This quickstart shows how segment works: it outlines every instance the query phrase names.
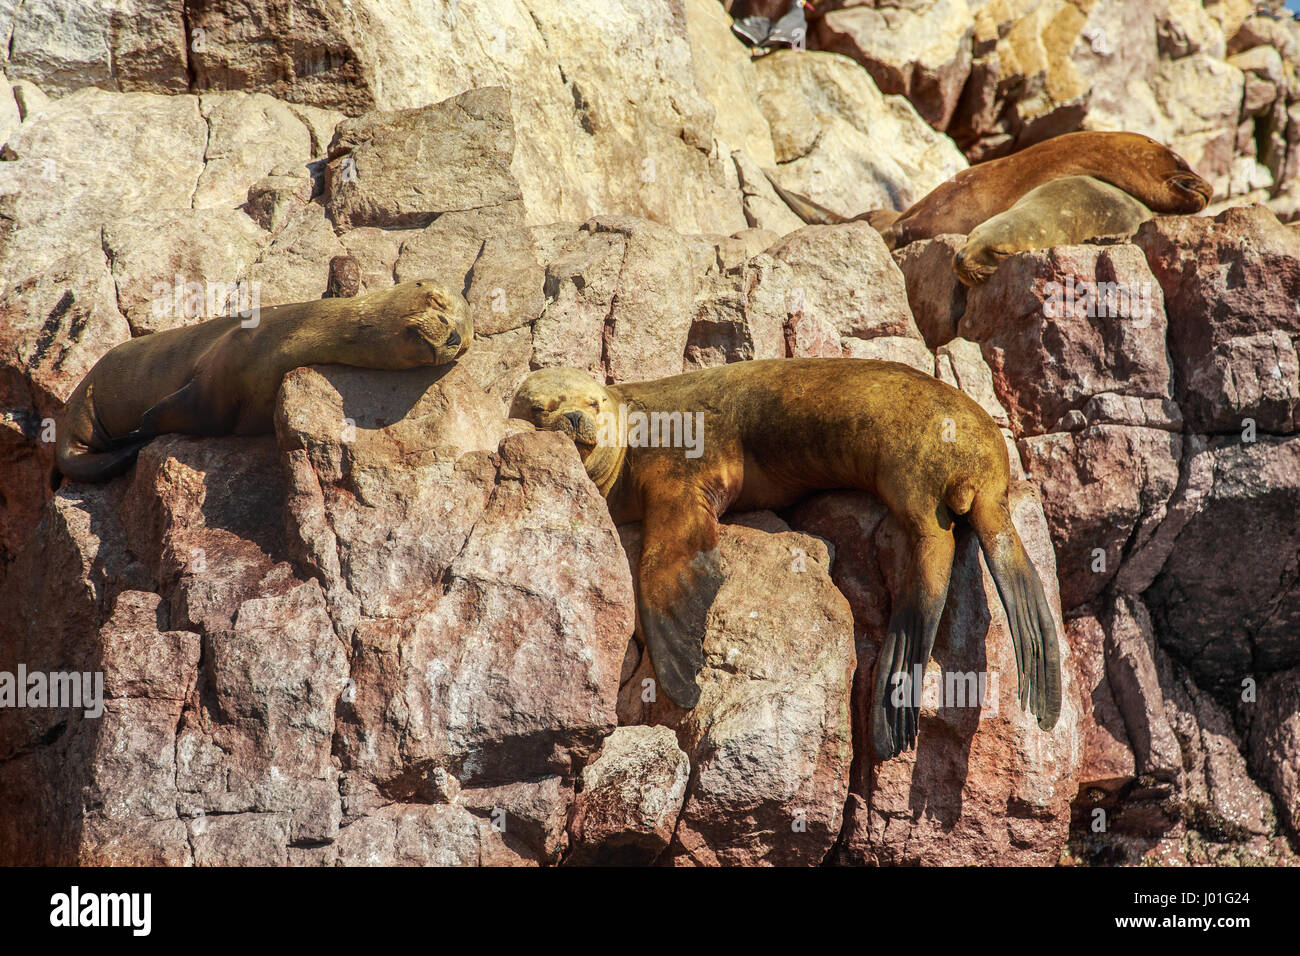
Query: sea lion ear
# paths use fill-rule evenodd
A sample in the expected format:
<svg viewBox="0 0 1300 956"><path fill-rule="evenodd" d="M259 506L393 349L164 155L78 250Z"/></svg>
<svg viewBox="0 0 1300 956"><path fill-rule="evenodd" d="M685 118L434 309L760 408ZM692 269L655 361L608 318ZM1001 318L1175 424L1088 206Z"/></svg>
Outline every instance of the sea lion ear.
<svg viewBox="0 0 1300 956"><path fill-rule="evenodd" d="M702 644L709 610L724 580L717 552L718 520L702 495L683 487L681 494L645 503L642 552L639 573L639 624L657 680L674 704L690 709L699 702L700 690L696 678L704 663ZM653 483L657 488L674 487L668 483Z"/></svg>

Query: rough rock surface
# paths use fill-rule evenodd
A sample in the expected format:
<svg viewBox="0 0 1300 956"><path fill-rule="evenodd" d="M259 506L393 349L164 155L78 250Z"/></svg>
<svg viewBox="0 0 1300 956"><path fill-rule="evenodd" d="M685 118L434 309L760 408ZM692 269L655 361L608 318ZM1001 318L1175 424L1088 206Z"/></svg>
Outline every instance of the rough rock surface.
<svg viewBox="0 0 1300 956"><path fill-rule="evenodd" d="M627 726L616 729L606 740L597 758L582 771L582 790L574 801L570 823L571 849L566 861L571 864L624 865L646 864L655 860L670 843L686 791L691 765L671 728L660 726Z"/></svg>
<svg viewBox="0 0 1300 956"><path fill-rule="evenodd" d="M853 623L845 597L836 591L828 573L829 555L821 541L792 533L777 516L761 512L724 527L718 548L726 580L713 605L703 640L705 666L699 678L701 703L686 713L657 692L648 656L643 654L620 694L621 723L655 722L673 727L691 763L691 781L666 861L676 865L814 865L823 861L839 836L853 754L849 699L854 673ZM639 526L624 530L624 542L635 575L640 547ZM784 595L780 603L769 600L776 588Z"/></svg>
<svg viewBox="0 0 1300 956"><path fill-rule="evenodd" d="M72 785L68 827L38 842L34 817L5 814L10 861L153 862L476 862L496 854L543 862L558 858L576 773L615 726L620 669L632 626L632 587L608 513L569 444L550 434L506 434L494 405L461 370L396 374L303 369L285 381L275 440L166 438L149 445L133 473L102 487L70 486L53 499L51 518L6 578L6 654L34 669L73 666L106 671L106 719L99 721L40 711L2 710L5 791L39 800L38 761L61 762ZM54 592L53 561L85 567L97 584L72 601ZM60 615L63 649L43 645L41 620Z"/></svg>

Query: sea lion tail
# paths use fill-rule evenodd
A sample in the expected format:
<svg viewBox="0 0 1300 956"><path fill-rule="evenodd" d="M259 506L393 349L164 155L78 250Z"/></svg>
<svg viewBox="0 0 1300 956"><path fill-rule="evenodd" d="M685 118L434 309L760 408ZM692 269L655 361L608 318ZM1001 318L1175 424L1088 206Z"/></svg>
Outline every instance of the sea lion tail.
<svg viewBox="0 0 1300 956"><path fill-rule="evenodd" d="M1050 730L1058 719L1061 707L1060 653L1056 628L1041 581L1010 518L1005 502L977 496L968 517L979 540L1009 622L1017 666L1020 705L1032 712L1043 730Z"/></svg>

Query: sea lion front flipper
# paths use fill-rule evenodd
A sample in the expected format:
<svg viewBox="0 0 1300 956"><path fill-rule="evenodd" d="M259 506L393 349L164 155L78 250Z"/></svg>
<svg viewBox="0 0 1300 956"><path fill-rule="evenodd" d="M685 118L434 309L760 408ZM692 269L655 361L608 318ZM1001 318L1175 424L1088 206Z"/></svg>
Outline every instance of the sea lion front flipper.
<svg viewBox="0 0 1300 956"><path fill-rule="evenodd" d="M716 516L701 494L684 494L678 498L647 502L644 510L642 551L639 572L639 619L643 636L658 682L676 705L689 709L697 705L701 691L695 679L704 664L702 645L708 612L723 580L717 552L718 528Z"/></svg>
<svg viewBox="0 0 1300 956"><path fill-rule="evenodd" d="M774 174L769 169L764 169L765 174L776 193L797 216L807 224L834 225L855 221L855 219L843 216L799 194L784 189L777 181Z"/></svg>
<svg viewBox="0 0 1300 956"><path fill-rule="evenodd" d="M916 539L901 592L896 600L885 640L877 658L869 723L873 745L879 759L888 759L915 744L919 728L918 678L922 676L933 649L945 603L955 548L952 528L936 528Z"/></svg>
<svg viewBox="0 0 1300 956"><path fill-rule="evenodd" d="M184 386L161 400L142 415L140 422L136 429L121 438L117 442L143 442L163 434L180 433L195 435L218 435L229 434L233 429L238 415L227 416L229 420L218 421L213 417L214 411L204 397L201 378L197 376Z"/></svg>

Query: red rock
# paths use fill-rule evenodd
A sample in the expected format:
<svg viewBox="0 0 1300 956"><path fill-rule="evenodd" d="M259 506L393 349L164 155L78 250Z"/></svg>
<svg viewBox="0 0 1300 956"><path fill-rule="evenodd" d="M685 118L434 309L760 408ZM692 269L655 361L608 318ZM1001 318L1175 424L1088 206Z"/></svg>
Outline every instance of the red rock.
<svg viewBox="0 0 1300 956"><path fill-rule="evenodd" d="M1185 449L1183 471L1194 477L1171 501L1168 510L1179 518L1157 544L1166 556L1145 596L1163 646L1174 659L1186 664L1200 687L1219 693L1238 695L1244 680L1300 665L1300 649L1293 638L1300 626L1300 601L1296 600L1295 557L1300 545L1300 438L1260 437L1255 443L1224 435Z"/></svg>
<svg viewBox="0 0 1300 956"><path fill-rule="evenodd" d="M1133 241L1142 249L1163 291L1169 322L1169 347L1178 384L1178 398L1190 428L1199 431L1241 431L1243 418L1254 418L1260 431L1291 432L1296 429L1300 398L1294 342L1300 334L1300 236L1284 226L1263 206L1230 208L1213 219L1198 217L1161 217L1144 224Z"/></svg>
<svg viewBox="0 0 1300 956"><path fill-rule="evenodd" d="M1102 624L1095 616L1087 615L1067 621L1066 637L1080 672L1079 689L1084 701L1081 711L1084 729L1082 758L1079 773L1080 795L1090 794L1087 804L1095 806L1102 798L1114 796L1134 780L1136 772L1135 758L1123 719L1115 701L1106 672L1106 634ZM1099 795L1090 795L1095 789Z"/></svg>
<svg viewBox="0 0 1300 956"><path fill-rule="evenodd" d="M1137 248L1124 244L1104 246L1077 246L1022 253L1006 259L989 282L968 291L965 310L957 326L960 336L980 342L1000 397L1011 418L1013 430L1020 436L1052 432L1069 412L1082 409L1093 396L1104 393L1159 399L1171 397L1171 376L1165 349L1165 318L1160 289ZM1098 291L1091 308L1083 293L1091 288ZM1079 291L1071 301L1071 289Z"/></svg>
<svg viewBox="0 0 1300 956"><path fill-rule="evenodd" d="M1280 815L1293 837L1300 834L1300 715L1295 704L1300 697L1300 668L1272 675L1257 688L1257 703L1243 705L1243 709L1251 712L1249 740L1250 765L1256 776L1266 782L1276 799Z"/></svg>
<svg viewBox="0 0 1300 956"><path fill-rule="evenodd" d="M849 699L854 664L850 610L827 575L828 556L822 543L808 536L724 524L719 549L726 579L713 604L704 638L705 666L700 675L701 699L696 708L686 713L656 693L647 655L620 692L620 723L657 723L675 728L681 746L691 760L692 776L673 842L664 860L675 865L816 865L822 862L838 837L852 758ZM626 526L623 539L634 568L639 550L639 526Z"/></svg>
<svg viewBox="0 0 1300 956"><path fill-rule="evenodd" d="M571 864L626 865L647 864L655 860L670 843L685 798L691 763L678 746L675 733L667 727L630 726L618 728L606 739L597 758L582 771L582 789L574 802L569 828L573 847L566 861Z"/></svg>
<svg viewBox="0 0 1300 956"><path fill-rule="evenodd" d="M280 864L556 861L561 853L575 773L613 728L620 671L632 626L632 588L608 512L569 443L555 434L521 433L484 452L505 430L499 411L462 371L429 369L433 379L328 367L295 371L281 394L280 439L164 437L145 447L133 472L104 486L68 486L54 499L40 533L0 585L15 613L0 624L0 667L103 669L108 698L102 719L49 710L0 709L0 777L8 795L0 831L6 862ZM383 540L365 537L371 527L416 532L403 558L382 561ZM475 516L458 534L442 503L468 491L482 496ZM345 410L356 423L356 437L341 432ZM322 551L324 528L333 536L331 552ZM460 469L460 485L440 480Z"/></svg>
<svg viewBox="0 0 1300 956"><path fill-rule="evenodd" d="M1182 437L1169 431L1121 425L1092 425L1077 433L1061 432L1023 438L1018 444L1027 475L1038 486L1056 550L1062 606L1069 611L1095 599L1116 575L1134 542L1135 529L1141 542L1164 516L1165 507L1178 482Z"/></svg>

